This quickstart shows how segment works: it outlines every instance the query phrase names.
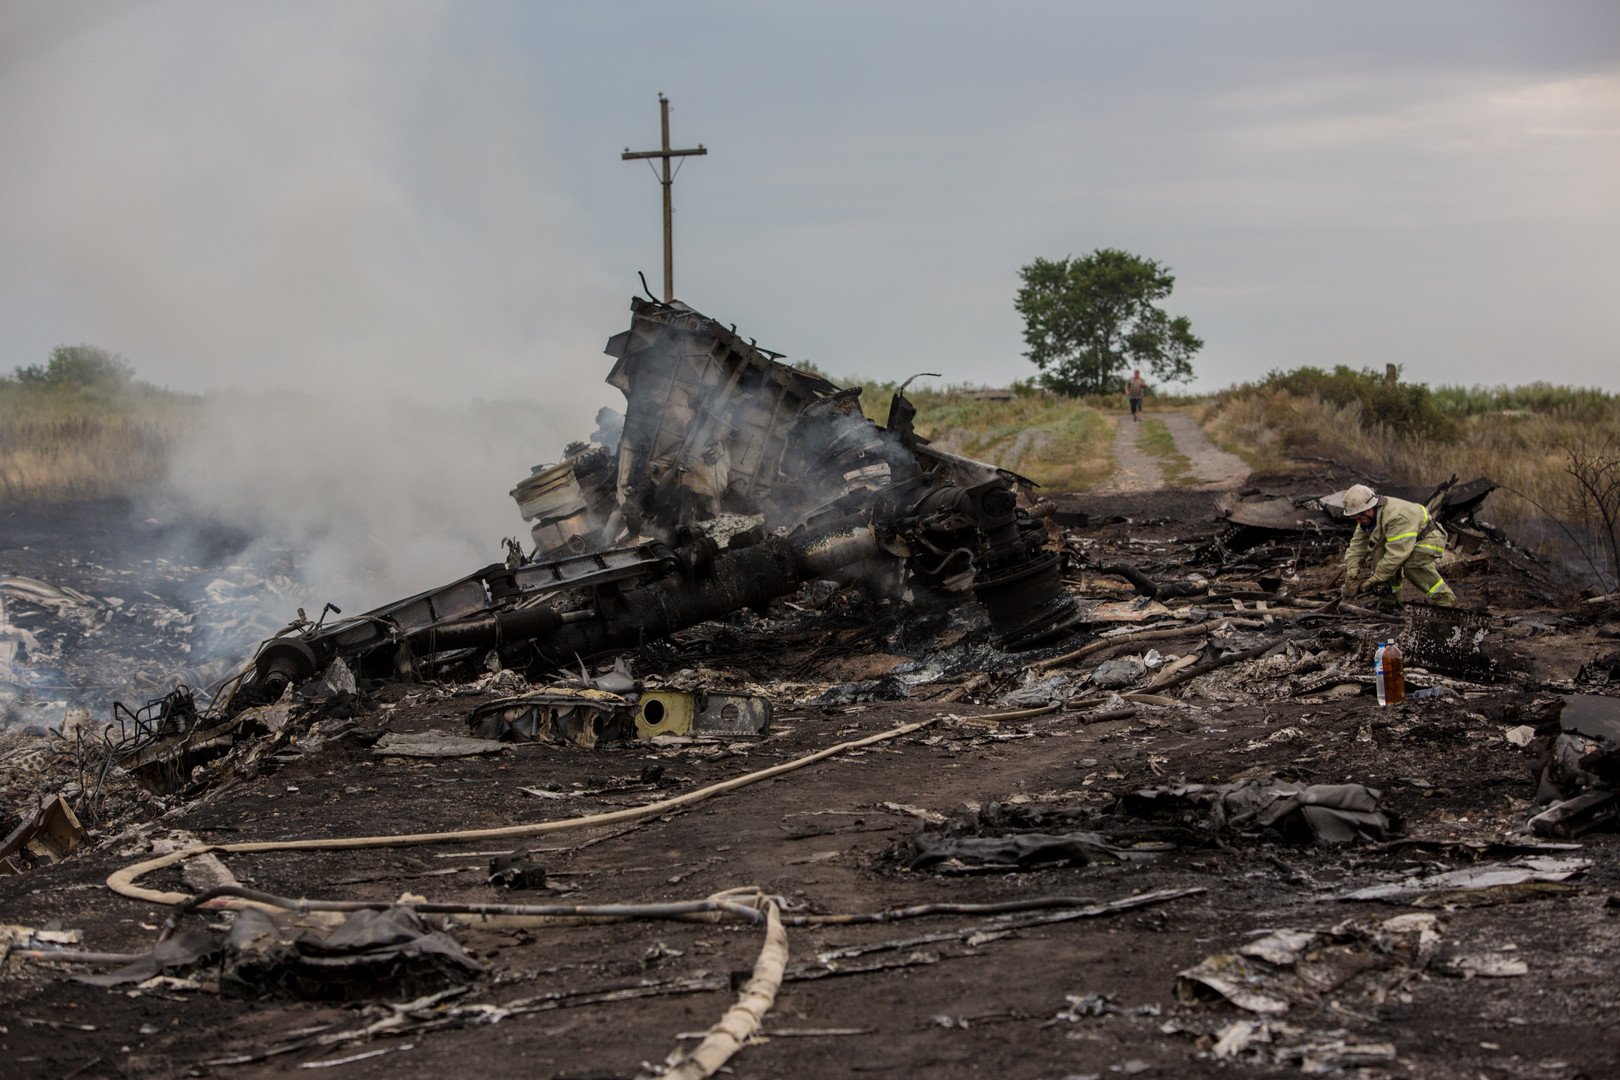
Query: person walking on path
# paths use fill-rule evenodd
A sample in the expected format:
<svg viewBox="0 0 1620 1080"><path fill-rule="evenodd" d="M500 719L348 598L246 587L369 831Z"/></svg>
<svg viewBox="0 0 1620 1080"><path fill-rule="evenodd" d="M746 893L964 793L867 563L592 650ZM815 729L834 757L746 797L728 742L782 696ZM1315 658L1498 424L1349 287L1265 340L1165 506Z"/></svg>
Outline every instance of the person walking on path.
<svg viewBox="0 0 1620 1080"><path fill-rule="evenodd" d="M1131 378L1126 382L1125 387L1129 400L1132 419L1136 422L1140 422L1147 382L1141 377L1140 369L1135 369Z"/></svg>
<svg viewBox="0 0 1620 1080"><path fill-rule="evenodd" d="M1402 601L1403 582L1411 582L1429 604L1452 607L1458 599L1435 568L1445 547L1446 534L1423 505L1391 497L1380 497L1366 485L1354 485L1344 493L1344 514L1358 522L1345 556L1345 575L1340 594L1346 599L1367 593L1376 597L1381 606L1398 607ZM1365 580L1358 581L1368 557L1372 555L1372 568Z"/></svg>

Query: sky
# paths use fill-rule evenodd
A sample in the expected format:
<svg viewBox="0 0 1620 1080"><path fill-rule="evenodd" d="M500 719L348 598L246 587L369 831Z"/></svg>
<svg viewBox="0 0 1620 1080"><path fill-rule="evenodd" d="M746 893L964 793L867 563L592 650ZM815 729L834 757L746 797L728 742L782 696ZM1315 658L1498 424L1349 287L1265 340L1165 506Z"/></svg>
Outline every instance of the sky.
<svg viewBox="0 0 1620 1080"><path fill-rule="evenodd" d="M1620 9L1610 0L1371 2L863 2L514 3L5 0L0 18L0 370L44 360L55 344L89 342L126 356L145 379L187 390L383 391L428 399L539 399L538 422L572 430L612 400L601 345L626 324L639 270L661 286L660 190L650 166L618 155L658 145L658 93L671 97L673 144L710 150L683 162L675 186L676 296L766 345L839 376L897 379L925 369L952 381L1000 385L1032 374L1013 301L1022 264L1115 246L1161 261L1177 278L1168 307L1205 339L1193 388L1207 390L1301 364L1403 365L1408 378L1432 383L1509 384L1537 379L1620 390L1611 308L1620 290Z"/></svg>
<svg viewBox="0 0 1620 1080"><path fill-rule="evenodd" d="M265 550L298 552L306 585L353 611L447 581L502 557L500 538L525 533L508 491L623 398L604 384L606 339L626 327L640 272L661 286L661 191L650 165L619 155L658 146L658 94L672 99L672 143L710 151L682 161L675 186L676 296L764 345L850 382L938 371L946 382L1001 386L1032 375L1014 303L1021 265L1119 247L1169 266L1177 282L1166 307L1205 340L1192 390L1211 390L1303 364L1401 365L1408 379L1438 385L1549 382L1620 389L1611 311L1620 292L1620 5L1610 0L1364 0L1352 5L1273 0L1001 0L879 0L544 3L540 0L0 0L0 372L46 361L53 346L86 343L123 355L145 381L208 395L172 455L168 480L139 512L175 522L234 524Z"/></svg>

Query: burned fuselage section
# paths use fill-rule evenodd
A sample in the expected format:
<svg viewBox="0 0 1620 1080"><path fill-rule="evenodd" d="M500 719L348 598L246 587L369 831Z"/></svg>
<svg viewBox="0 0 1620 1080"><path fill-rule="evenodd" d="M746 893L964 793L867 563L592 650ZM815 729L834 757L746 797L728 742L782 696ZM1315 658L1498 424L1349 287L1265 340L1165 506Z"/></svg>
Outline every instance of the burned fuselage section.
<svg viewBox="0 0 1620 1080"><path fill-rule="evenodd" d="M903 602L950 604L974 599L983 605L998 644L1015 649L1052 639L1078 622L1074 601L1064 590L1046 525L1027 506L1031 483L1016 474L931 449L911 428L915 409L898 393L883 427L861 414L858 388L842 388L815 374L793 368L728 328L680 304L635 300L631 328L609 340L607 352L617 360L606 380L626 395L624 413L603 410L590 442L571 443L560 463L538 467L512 490L535 547L438 588L332 624L297 625L260 646L249 685L270 693L312 677L338 658L370 677L403 676L495 653L504 666L538 673L606 651L629 648L740 609L761 609L812 579L829 579Z"/></svg>

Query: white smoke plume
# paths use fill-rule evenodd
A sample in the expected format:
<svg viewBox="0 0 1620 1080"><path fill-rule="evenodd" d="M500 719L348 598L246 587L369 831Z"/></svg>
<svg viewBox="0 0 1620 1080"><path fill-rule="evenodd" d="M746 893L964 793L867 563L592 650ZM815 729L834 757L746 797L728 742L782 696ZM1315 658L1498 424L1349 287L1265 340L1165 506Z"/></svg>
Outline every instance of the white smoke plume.
<svg viewBox="0 0 1620 1080"><path fill-rule="evenodd" d="M177 449L167 491L152 511L164 519L225 523L259 539L240 561L264 565L272 549L290 552L316 606L328 599L352 613L438 585L505 557L501 539L512 535L529 546L528 530L508 492L534 464L558 458L557 425L532 402L427 405L380 393L376 397L330 402L308 394L215 399L207 406L204 423Z"/></svg>
<svg viewBox="0 0 1620 1080"><path fill-rule="evenodd" d="M593 262L555 172L541 84L490 30L448 19L446 5L431 2L226 5L180 0L139 4L13 0L0 11L0 242L0 321L18 328L48 325L49 342L91 342L128 357L143 380L209 394L204 418L180 447L160 514L224 522L298 553L307 583L348 609L424 589L501 558L500 537L527 533L507 492L537 462L556 460L565 441L587 435L596 407L618 397L604 385L603 341L628 322L626 298L634 285Z"/></svg>

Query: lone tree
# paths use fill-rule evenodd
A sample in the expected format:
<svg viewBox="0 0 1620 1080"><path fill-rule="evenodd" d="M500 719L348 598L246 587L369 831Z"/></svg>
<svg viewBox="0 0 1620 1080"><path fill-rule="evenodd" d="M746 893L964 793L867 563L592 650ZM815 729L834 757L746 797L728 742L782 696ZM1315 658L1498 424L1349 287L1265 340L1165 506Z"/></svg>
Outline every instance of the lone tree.
<svg viewBox="0 0 1620 1080"><path fill-rule="evenodd" d="M1023 281L1014 305L1025 320L1026 356L1043 370L1042 381L1048 388L1072 395L1119 391L1122 377L1133 368L1144 368L1161 381L1186 381L1192 378L1191 358L1203 345L1184 316L1171 317L1159 305L1171 292L1175 278L1159 262L1116 249L1100 249L1085 257L1052 261L1039 258L1019 270Z"/></svg>

